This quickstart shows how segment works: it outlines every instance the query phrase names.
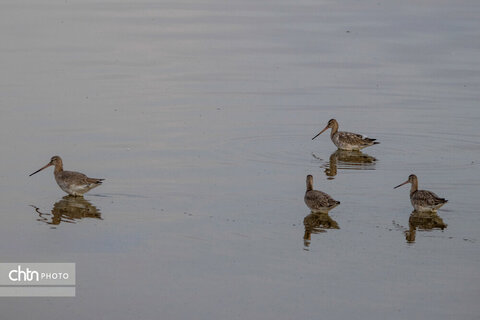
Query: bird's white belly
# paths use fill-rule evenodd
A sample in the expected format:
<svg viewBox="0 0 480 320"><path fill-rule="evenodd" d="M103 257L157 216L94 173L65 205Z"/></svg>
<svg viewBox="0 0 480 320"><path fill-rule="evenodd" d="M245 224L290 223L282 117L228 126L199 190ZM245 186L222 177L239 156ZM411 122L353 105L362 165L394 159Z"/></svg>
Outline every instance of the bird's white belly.
<svg viewBox="0 0 480 320"><path fill-rule="evenodd" d="M56 181L59 187L65 192L70 195L77 196L82 196L85 192L85 186L81 186L73 184L68 184L61 180L57 180L56 178Z"/></svg>
<svg viewBox="0 0 480 320"><path fill-rule="evenodd" d="M411 200L412 205L417 212L431 212L435 211L435 208L431 206L420 205L415 203L412 201Z"/></svg>
<svg viewBox="0 0 480 320"><path fill-rule="evenodd" d="M351 144L346 143L340 139L340 135L338 133L331 138L333 143L339 148L339 149L348 151L359 150L358 146L354 145L349 145Z"/></svg>

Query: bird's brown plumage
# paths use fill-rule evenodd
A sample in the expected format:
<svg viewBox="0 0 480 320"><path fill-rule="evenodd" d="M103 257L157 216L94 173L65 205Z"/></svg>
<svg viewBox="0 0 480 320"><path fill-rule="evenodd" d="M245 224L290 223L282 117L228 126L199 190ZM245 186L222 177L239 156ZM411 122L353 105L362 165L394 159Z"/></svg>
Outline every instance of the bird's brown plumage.
<svg viewBox="0 0 480 320"><path fill-rule="evenodd" d="M54 172L54 176L57 183L62 190L71 195L76 196L81 196L85 193L94 188L102 184L103 179L97 178L90 178L83 174L78 172L70 171L63 171L63 163L62 159L58 156L53 156L48 164L36 171L29 176L31 176L44 169L50 166L55 166Z"/></svg>
<svg viewBox="0 0 480 320"><path fill-rule="evenodd" d="M430 191L426 190L418 190L418 180L417 175L411 174L408 179L408 180L399 185L394 188L397 188L407 183L411 183L410 196L411 203L415 210L422 212L429 211L434 212L448 202L448 200L439 197L434 193Z"/></svg>
<svg viewBox="0 0 480 320"><path fill-rule="evenodd" d="M340 202L335 200L329 195L321 191L313 190L313 177L309 174L306 179L307 187L304 198L305 204L310 208L312 212L327 212L340 204Z"/></svg>
<svg viewBox="0 0 480 320"><path fill-rule="evenodd" d="M326 127L318 134L312 138L312 140L329 128L331 128L331 132L330 136L333 143L341 150L360 150L366 147L380 143L375 141L376 139L369 138L360 134L353 133L349 132L344 132L338 131L339 126L337 121L334 119L330 119L328 122Z"/></svg>

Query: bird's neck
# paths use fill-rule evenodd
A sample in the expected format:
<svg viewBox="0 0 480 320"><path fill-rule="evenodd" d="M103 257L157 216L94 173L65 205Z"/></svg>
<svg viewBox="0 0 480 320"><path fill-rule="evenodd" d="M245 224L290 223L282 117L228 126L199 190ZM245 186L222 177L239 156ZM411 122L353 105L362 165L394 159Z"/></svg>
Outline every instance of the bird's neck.
<svg viewBox="0 0 480 320"><path fill-rule="evenodd" d="M63 165L62 163L58 163L55 165L54 174L56 174L61 173L63 170Z"/></svg>
<svg viewBox="0 0 480 320"><path fill-rule="evenodd" d="M414 180L411 184L411 188L410 193L411 195L417 191L418 189L418 181Z"/></svg>
<svg viewBox="0 0 480 320"><path fill-rule="evenodd" d="M333 137L338 131L338 124L336 123L332 126L331 131L331 137Z"/></svg>
<svg viewBox="0 0 480 320"><path fill-rule="evenodd" d="M313 182L310 180L309 179L306 183L306 190L307 192L313 190Z"/></svg>

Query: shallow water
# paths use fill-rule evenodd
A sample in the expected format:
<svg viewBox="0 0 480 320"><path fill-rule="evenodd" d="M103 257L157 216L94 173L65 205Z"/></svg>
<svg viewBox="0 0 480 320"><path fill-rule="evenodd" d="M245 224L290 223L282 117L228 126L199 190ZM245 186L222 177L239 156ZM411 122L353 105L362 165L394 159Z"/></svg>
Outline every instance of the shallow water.
<svg viewBox="0 0 480 320"><path fill-rule="evenodd" d="M3 319L82 319L89 318L114 319L296 319L300 318L357 319L477 319L480 312L480 241L478 203L480 138L478 109L480 77L479 4L475 1L395 1L278 1L134 2L112 1L26 1L2 1L0 13L1 95L0 141L2 146L0 250L2 262L75 262L77 267L77 296L73 298L0 298ZM407 186L392 190L412 173L418 174L420 186L450 200L437 214L447 228L417 228L412 242L411 225L413 221ZM65 168L107 179L103 185L85 196L85 202L70 205L53 179L51 168L28 178L28 174L44 165L55 153L63 157ZM339 229L321 223L306 242L304 220L310 213L303 202L306 174L313 174L315 186L342 202L329 215ZM363 133L382 142L354 156L338 154L327 133L311 140L335 116L342 130Z"/></svg>

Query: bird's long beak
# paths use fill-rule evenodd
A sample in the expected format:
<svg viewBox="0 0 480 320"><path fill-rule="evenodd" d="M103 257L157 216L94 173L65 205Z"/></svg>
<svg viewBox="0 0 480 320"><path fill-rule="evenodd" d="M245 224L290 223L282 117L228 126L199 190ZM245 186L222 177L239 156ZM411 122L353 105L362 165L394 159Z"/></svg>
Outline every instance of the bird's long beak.
<svg viewBox="0 0 480 320"><path fill-rule="evenodd" d="M54 164L50 163L48 163L48 164L36 171L29 175L30 176L31 176L37 173L50 166Z"/></svg>
<svg viewBox="0 0 480 320"><path fill-rule="evenodd" d="M329 128L328 125L322 130L322 131L312 138L312 140L319 136L319 135Z"/></svg>
<svg viewBox="0 0 480 320"><path fill-rule="evenodd" d="M395 189L399 187L408 183L410 182L408 180L395 187L393 188Z"/></svg>

